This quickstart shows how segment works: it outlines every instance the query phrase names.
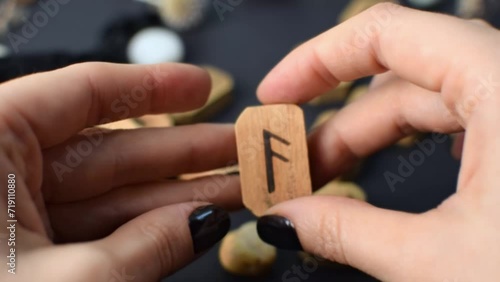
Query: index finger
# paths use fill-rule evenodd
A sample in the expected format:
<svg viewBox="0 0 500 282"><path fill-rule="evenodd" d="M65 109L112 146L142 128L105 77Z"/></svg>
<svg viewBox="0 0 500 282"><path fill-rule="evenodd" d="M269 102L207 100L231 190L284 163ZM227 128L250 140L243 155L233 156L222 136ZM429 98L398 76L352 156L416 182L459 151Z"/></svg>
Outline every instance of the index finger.
<svg viewBox="0 0 500 282"><path fill-rule="evenodd" d="M488 31L495 31L457 18L414 10L390 3L383 3L373 7L363 13L307 42L293 51L268 74L259 87L258 96L263 103L303 103L337 86L340 81L349 81L391 70L398 76L431 91L443 91L444 98L452 104L465 85L454 86L457 80L467 81L467 75L474 72L483 73L489 67L494 68L493 59L489 55L496 52L492 46L498 46L499 40Z"/></svg>
<svg viewBox="0 0 500 282"><path fill-rule="evenodd" d="M12 131L23 132L33 132L42 148L49 147L67 139L84 128L121 119L152 113L175 112L190 110L203 105L207 98L210 88L210 79L207 73L198 67L180 64L136 65L125 65L102 63L85 63L71 66L63 69L32 75L5 83L0 89L3 94L0 97L7 117L11 119Z"/></svg>

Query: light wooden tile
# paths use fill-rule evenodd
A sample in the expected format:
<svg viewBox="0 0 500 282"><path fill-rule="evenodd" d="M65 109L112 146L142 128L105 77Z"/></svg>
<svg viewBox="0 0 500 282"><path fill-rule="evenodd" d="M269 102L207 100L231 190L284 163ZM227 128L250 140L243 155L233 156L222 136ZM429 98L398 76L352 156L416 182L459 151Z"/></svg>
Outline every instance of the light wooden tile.
<svg viewBox="0 0 500 282"><path fill-rule="evenodd" d="M236 124L236 134L243 202L255 215L260 216L269 208L275 204L295 198L312 194L304 118L302 110L298 106L292 105L268 105L270 106L251 107L244 110Z"/></svg>

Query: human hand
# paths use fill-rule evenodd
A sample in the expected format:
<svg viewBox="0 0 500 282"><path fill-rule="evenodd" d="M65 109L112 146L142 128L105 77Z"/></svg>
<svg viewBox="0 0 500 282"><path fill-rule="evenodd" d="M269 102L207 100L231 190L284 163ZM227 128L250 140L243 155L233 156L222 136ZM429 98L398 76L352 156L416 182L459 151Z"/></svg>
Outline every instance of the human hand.
<svg viewBox="0 0 500 282"><path fill-rule="evenodd" d="M344 109L310 136L311 172L314 186L318 187L348 169L355 161L394 143L401 138L415 131L430 131L442 133L453 133L466 130L460 173L456 193L434 209L422 214L412 214L381 209L352 199L318 196L301 198L274 206L258 223L259 235L267 242L284 248L295 249L301 248L325 258L355 267L385 281L492 281L500 278L500 241L497 236L500 232L500 191L495 185L499 181L500 153L500 133L496 128L500 119L500 70L498 66L500 39L498 31L479 21L468 21L448 16L417 11L387 3L378 5L300 46L285 58L264 80L257 91L262 103L303 103L338 85L339 81L348 81L371 75L381 74L373 81L369 93ZM282 278L286 281L301 281L298 276L287 271Z"/></svg>
<svg viewBox="0 0 500 282"><path fill-rule="evenodd" d="M32 75L0 85L0 175L2 192L8 183L8 175L15 175L15 246L8 245L9 230L2 228L1 253L4 260L11 254L10 248L15 248L16 274L12 276L5 268L0 274L0 281L156 281L182 267L201 254L225 235L229 228L229 218L225 211L206 202L211 202L227 209L235 209L241 205L238 176L215 176L186 181L168 179L184 173L203 171L222 167L236 160L235 140L233 127L228 125L196 125L183 127L110 131L90 127L95 125L121 119L156 113L185 111L201 106L206 101L210 88L210 80L207 73L193 66L174 64L144 66L86 63L71 66L60 70ZM7 192L1 194L1 223L7 223Z"/></svg>

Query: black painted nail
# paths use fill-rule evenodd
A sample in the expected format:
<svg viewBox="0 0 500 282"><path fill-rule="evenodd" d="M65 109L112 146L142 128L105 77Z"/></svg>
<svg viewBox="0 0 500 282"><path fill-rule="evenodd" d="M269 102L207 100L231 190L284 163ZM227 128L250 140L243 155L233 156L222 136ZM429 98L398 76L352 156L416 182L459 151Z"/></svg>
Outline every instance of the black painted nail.
<svg viewBox="0 0 500 282"><path fill-rule="evenodd" d="M257 229L259 236L263 241L276 247L280 249L291 250L303 250L294 226L292 222L286 218L279 216L272 215L270 216L264 216L260 218L257 223Z"/></svg>
<svg viewBox="0 0 500 282"><path fill-rule="evenodd" d="M209 249L224 237L230 229L230 219L228 213L224 210L214 205L200 207L194 210L189 217L189 226L195 254L203 252Z"/></svg>

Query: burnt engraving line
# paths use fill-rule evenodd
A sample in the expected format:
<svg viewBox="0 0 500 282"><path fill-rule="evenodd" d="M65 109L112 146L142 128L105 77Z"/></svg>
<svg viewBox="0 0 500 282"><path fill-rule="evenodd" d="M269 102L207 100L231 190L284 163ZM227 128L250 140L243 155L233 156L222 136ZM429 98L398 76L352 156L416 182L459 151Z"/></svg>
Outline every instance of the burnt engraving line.
<svg viewBox="0 0 500 282"><path fill-rule="evenodd" d="M290 142L276 135L269 131L264 129L263 134L265 154L266 169L267 183L269 193L273 193L275 190L275 186L274 171L272 159L274 156L284 162L289 162L289 159L276 152L272 150L271 145L271 137L278 141L288 146L291 145Z"/></svg>

